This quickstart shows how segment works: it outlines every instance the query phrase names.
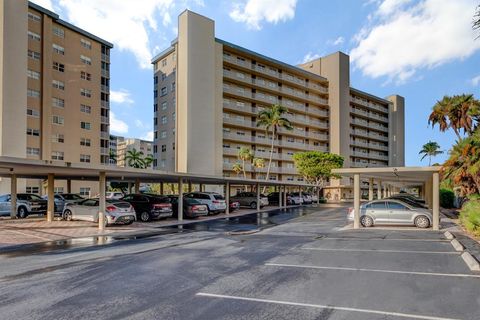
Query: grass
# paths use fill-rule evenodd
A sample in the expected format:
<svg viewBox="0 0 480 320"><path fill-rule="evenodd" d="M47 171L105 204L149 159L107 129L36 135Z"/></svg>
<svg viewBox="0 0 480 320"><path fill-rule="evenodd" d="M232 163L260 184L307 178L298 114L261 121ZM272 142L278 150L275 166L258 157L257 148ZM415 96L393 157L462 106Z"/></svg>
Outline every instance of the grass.
<svg viewBox="0 0 480 320"><path fill-rule="evenodd" d="M461 224L465 227L467 231L471 232L474 236L480 237L480 195L474 195L469 197L469 201L465 203L460 211L460 220Z"/></svg>

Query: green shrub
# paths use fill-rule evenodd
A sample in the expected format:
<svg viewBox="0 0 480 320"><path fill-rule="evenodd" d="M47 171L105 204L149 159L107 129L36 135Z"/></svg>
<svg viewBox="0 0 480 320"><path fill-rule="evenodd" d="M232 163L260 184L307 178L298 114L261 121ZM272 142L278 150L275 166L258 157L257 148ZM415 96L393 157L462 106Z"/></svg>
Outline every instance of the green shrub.
<svg viewBox="0 0 480 320"><path fill-rule="evenodd" d="M464 227L469 231L478 236L480 236L480 195L474 195L469 197L469 199L463 206L460 212L460 220Z"/></svg>
<svg viewBox="0 0 480 320"><path fill-rule="evenodd" d="M440 206L444 208L452 208L454 205L454 200L455 196L453 191L449 189L445 189L443 188L441 189L440 190L439 198L440 202Z"/></svg>

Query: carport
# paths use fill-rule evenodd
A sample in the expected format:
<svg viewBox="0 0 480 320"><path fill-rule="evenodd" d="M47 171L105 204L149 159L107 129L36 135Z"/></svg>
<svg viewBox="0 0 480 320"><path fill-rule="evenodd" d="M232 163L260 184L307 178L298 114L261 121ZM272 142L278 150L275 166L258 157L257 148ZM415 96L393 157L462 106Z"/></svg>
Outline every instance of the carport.
<svg viewBox="0 0 480 320"><path fill-rule="evenodd" d="M428 167L386 167L364 168L349 168L333 169L332 172L341 176L346 177L353 178L354 192L354 229L360 228L360 208L361 196L360 183L361 179L368 179L369 183L369 200L373 200L374 188L375 182L378 188L377 197L381 199L393 194L399 192L402 187L418 187L420 191L420 195L424 198L428 208L432 210L433 221L432 226L433 230L439 230L440 225L439 206L439 178L440 166L432 166Z"/></svg>
<svg viewBox="0 0 480 320"><path fill-rule="evenodd" d="M280 193L280 199L278 207L287 207L287 200L286 193L287 187L294 187L300 190L311 185L304 183L280 181L271 181L235 178L161 171L157 170L128 168L104 165L95 165L79 163L73 163L58 161L48 161L9 157L1 156L0 161L0 177L11 178L11 218L16 218L17 179L21 178L28 179L46 179L48 200L47 209L47 221L53 221L54 215L54 179L63 180L99 181L99 210L98 227L103 231L106 205L106 181L115 181L133 183L135 187L135 192L138 193L140 183L173 183L178 185L179 194L178 213L178 220L183 221L183 186L187 184L190 192L192 184L199 184L201 190L203 185L216 185L223 186L227 206L225 214L229 214L230 185L252 185L256 187L257 203L257 210L260 210L260 191L262 186L272 186L277 187Z"/></svg>

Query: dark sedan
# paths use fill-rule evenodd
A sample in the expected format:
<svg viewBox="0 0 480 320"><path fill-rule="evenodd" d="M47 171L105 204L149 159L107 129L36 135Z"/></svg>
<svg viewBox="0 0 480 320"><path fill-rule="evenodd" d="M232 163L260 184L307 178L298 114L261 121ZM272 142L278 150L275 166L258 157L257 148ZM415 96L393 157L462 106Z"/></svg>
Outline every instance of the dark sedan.
<svg viewBox="0 0 480 320"><path fill-rule="evenodd" d="M141 221L146 222L156 219L171 217L173 213L172 206L168 197L150 194L130 194L120 199L131 204L134 208L137 216L137 220Z"/></svg>
<svg viewBox="0 0 480 320"><path fill-rule="evenodd" d="M207 205L205 205L194 199L188 198L183 198L183 217L190 218L196 218L200 216L208 216L208 209ZM173 213L173 217L178 217L178 195L169 195L167 196L170 200L172 205Z"/></svg>

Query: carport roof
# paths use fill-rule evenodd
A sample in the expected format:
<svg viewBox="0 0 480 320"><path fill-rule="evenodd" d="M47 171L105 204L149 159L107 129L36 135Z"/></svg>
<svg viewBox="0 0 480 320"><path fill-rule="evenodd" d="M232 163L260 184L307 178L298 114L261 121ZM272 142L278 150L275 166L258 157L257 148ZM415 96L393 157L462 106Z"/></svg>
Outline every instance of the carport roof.
<svg viewBox="0 0 480 320"><path fill-rule="evenodd" d="M361 178L371 178L382 181L403 184L421 184L431 179L433 173L437 173L441 170L442 166L429 166L427 167L385 167L363 168L349 168L333 169L332 172L341 176L348 177L352 177L356 174L360 174Z"/></svg>
<svg viewBox="0 0 480 320"><path fill-rule="evenodd" d="M169 182L174 183L178 182L180 178L184 178L185 182L211 184L224 184L228 182L231 184L254 184L258 183L262 185L310 186L310 184L294 182L257 180L194 174L171 172L149 169L140 169L120 167L104 165L96 165L80 163L74 163L59 161L36 160L30 159L0 156L0 177L8 177L14 174L19 178L40 179L45 179L49 173L53 173L58 180L65 180L69 179L73 180L98 181L100 172L105 172L107 180L112 181L119 181L132 182L138 179L142 182Z"/></svg>

